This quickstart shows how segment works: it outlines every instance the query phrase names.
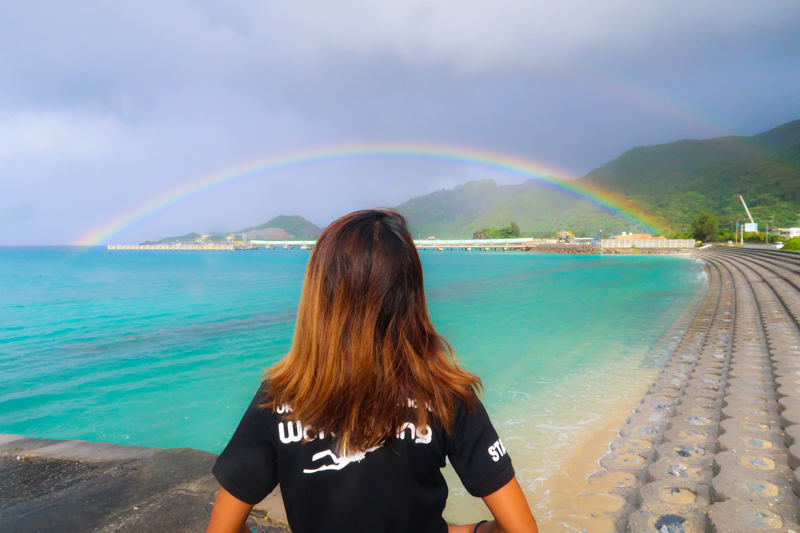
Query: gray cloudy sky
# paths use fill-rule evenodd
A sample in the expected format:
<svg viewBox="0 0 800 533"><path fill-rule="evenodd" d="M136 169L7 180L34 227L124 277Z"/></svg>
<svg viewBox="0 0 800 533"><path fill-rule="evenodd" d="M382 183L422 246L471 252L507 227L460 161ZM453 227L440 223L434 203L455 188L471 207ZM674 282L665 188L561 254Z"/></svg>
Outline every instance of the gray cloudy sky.
<svg viewBox="0 0 800 533"><path fill-rule="evenodd" d="M68 244L174 188L247 161L300 149L359 141L437 142L517 154L579 177L633 146L733 134L752 135L800 117L800 3L796 0L723 1L561 0L360 0L275 2L269 0L5 1L0 8L0 244ZM386 160L334 163L254 176L189 198L141 220L107 241L130 242L193 231L231 230L264 222L277 214L300 214L322 226L352 208L390 205L468 180L492 177L505 184L521 179L455 164Z"/></svg>

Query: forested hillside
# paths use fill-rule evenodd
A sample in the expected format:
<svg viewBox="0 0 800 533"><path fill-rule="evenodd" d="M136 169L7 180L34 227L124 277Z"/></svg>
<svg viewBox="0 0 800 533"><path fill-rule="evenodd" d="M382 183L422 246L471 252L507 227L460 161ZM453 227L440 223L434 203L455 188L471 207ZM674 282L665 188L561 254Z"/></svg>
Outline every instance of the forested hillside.
<svg viewBox="0 0 800 533"><path fill-rule="evenodd" d="M233 232L213 233L206 236L205 240L225 242L229 236L240 240L244 234L249 239L315 239L323 230L301 216L297 215L290 216L280 215L260 225L247 228ZM178 242L190 243L202 239L200 234L193 232L186 235L174 237L168 237L152 242L148 241L142 244L170 244Z"/></svg>
<svg viewBox="0 0 800 533"><path fill-rule="evenodd" d="M767 218L775 214L775 223L779 226L797 225L797 214L800 207L800 119L752 137L733 136L707 140L686 140L660 145L635 148L585 176L581 180L606 189L630 196L673 225L673 230L689 224L702 212L715 212L723 226L746 215L737 196L743 194L753 216L763 229Z"/></svg>
<svg viewBox="0 0 800 533"><path fill-rule="evenodd" d="M275 229L282 230L286 234L286 238L309 239L313 239L321 235L322 229L301 216L297 215L288 216L284 215L280 215L260 225L239 230L233 233L238 234L242 234L246 233L250 238L270 238L267 235L261 236L260 233L268 233Z"/></svg>
<svg viewBox="0 0 800 533"><path fill-rule="evenodd" d="M662 230L669 234L685 231L702 212L716 213L723 229L746 215L737 195L743 194L754 217L763 230L767 220L773 215L777 226L797 226L800 209L800 119L751 137L732 136L706 140L684 140L666 144L634 148L578 180L589 187L612 192L625 201L635 204L661 221ZM628 222L615 218L592 205L543 182L531 180L518 185L498 186L492 179L467 183L450 190L443 190L405 202L397 208L407 216L414 236L428 236L468 238L476 229L507 226L511 221L516 222L525 236L547 236L565 228L583 236L592 236L600 228L606 235L639 229Z"/></svg>
<svg viewBox="0 0 800 533"><path fill-rule="evenodd" d="M465 183L450 190L442 190L400 204L397 209L406 216L414 237L470 238L475 231L482 228L500 228L516 222L525 236L550 236L563 229L570 229L579 236L594 236L598 229L610 232L633 231L636 227L627 222L613 217L591 204L544 183L532 180L516 185L499 186L492 179Z"/></svg>

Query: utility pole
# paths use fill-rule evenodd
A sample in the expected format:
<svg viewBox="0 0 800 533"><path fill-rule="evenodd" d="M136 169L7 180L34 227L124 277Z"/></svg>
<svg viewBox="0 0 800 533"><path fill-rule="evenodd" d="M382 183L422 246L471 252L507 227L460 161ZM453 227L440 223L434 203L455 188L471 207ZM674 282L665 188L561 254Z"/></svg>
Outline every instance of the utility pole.
<svg viewBox="0 0 800 533"><path fill-rule="evenodd" d="M773 233L775 229L775 225L774 221L775 215L773 214L770 218L772 225ZM769 243L769 231L767 234L767 243Z"/></svg>

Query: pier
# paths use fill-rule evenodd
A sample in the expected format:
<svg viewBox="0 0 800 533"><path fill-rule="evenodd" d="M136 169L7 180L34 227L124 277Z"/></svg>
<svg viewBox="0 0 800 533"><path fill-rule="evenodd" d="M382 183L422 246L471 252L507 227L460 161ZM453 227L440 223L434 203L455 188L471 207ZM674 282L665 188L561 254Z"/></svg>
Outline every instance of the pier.
<svg viewBox="0 0 800 533"><path fill-rule="evenodd" d="M536 244L531 238L510 238L508 239L435 239L413 240L415 247L419 250L433 250L437 251L452 250L481 250L485 251L496 250L527 250ZM264 246L268 249L284 248L289 249L297 248L304 249L312 249L316 244L316 240L252 240L248 243Z"/></svg>
<svg viewBox="0 0 800 533"><path fill-rule="evenodd" d="M800 531L798 521L800 486L800 300L800 254L770 250L755 250L713 246L693 253L704 261L709 280L707 291L700 293L650 353L651 364L658 367L667 359L666 366L599 463L603 468L589 478L595 492L581 496L602 498L608 509L595 520L609 522L616 532L644 533L657 531L670 533Z"/></svg>
<svg viewBox="0 0 800 533"><path fill-rule="evenodd" d="M174 243L176 244L157 244L149 245L145 244L131 245L108 245L106 249L111 250L170 250L175 251L198 250L229 250L257 250L259 246L247 244L212 243L190 244Z"/></svg>
<svg viewBox="0 0 800 533"><path fill-rule="evenodd" d="M525 237L502 239L421 239L413 241L416 248L421 251L450 251L454 250L477 251L529 251L534 250L557 253L595 253L603 249L613 250L628 249L652 249L681 251L693 249L696 243L692 240L671 240L659 239L635 240L603 239L594 244L588 238L575 243L561 243L554 239L534 239ZM207 243L203 242L193 243L118 245L108 245L107 250L169 250L176 251L199 250L254 250L262 248L269 250L281 249L290 250L296 249L311 250L316 244L316 240L251 240L244 243Z"/></svg>

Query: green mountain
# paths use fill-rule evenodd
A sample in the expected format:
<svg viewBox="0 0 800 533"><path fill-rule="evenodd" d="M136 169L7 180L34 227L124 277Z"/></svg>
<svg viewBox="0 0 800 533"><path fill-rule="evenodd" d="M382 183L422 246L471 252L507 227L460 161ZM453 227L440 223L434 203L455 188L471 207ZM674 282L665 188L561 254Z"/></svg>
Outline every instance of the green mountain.
<svg viewBox="0 0 800 533"><path fill-rule="evenodd" d="M229 236L235 236L238 241L244 234L249 240L256 239L272 239L277 240L296 239L300 240L307 239L315 239L323 230L299 215L290 216L280 215L263 224L228 233L212 233L206 236L206 241L225 242ZM167 237L154 242L148 241L142 244L168 244L178 242L191 243L201 239L202 235L193 232L186 235L175 237Z"/></svg>
<svg viewBox="0 0 800 533"><path fill-rule="evenodd" d="M746 215L737 195L743 195L753 216L764 230L767 219L775 214L774 224L778 226L796 226L800 209L800 119L751 137L734 136L705 140L684 140L666 144L634 148L576 181L579 185L608 193L624 204L637 207L654 216L667 233L681 231L703 212L715 212L724 228ZM576 198L554 186L533 180L516 185L498 186L492 179L467 183L450 190L442 190L405 202L396 208L408 218L413 236L466 238L479 228L507 226L513 220L526 236L550 236L559 230L568 229L580 236L593 236L599 228L607 235L638 229L632 222L616 218L591 203Z"/></svg>
<svg viewBox="0 0 800 533"><path fill-rule="evenodd" d="M634 148L576 181L588 189L612 195L617 203L638 208L653 215L668 233L683 231L702 212L715 212L724 228L746 215L737 195L742 194L762 230L770 216L778 227L796 226L800 209L800 119L751 137L732 136L706 140L683 140L666 144ZM442 190L404 202L396 208L407 217L413 237L468 238L478 229L507 227L514 220L525 236L551 236L561 229L571 230L578 236L594 236L599 228L607 235L640 230L633 221L612 216L604 209L559 188L557 179L552 183L533 180L514 185L499 186L492 179L465 183L450 190ZM214 238L246 234L248 239L314 239L323 230L300 216L279 216L265 223L228 234L217 234ZM192 241L200 235L193 233L185 236L163 239L157 242Z"/></svg>
<svg viewBox="0 0 800 533"><path fill-rule="evenodd" d="M606 234L637 229L632 223L614 217L588 202L577 198L551 185L533 179L520 184L500 186L493 180L482 180L465 183L450 190L443 190L410 200L396 207L408 220L413 237L470 238L477 229L508 226L512 220L517 223L525 236L550 236L563 229L569 229L579 236L594 236L598 229L602 229Z"/></svg>
<svg viewBox="0 0 800 533"><path fill-rule="evenodd" d="M271 238L269 237L259 237L258 235L274 234L283 233L286 237L274 237L279 238L314 239L321 234L322 229L309 221L298 215L288 216L284 215L280 215L260 225L243 229L232 233L233 234L247 234L249 239L260 238Z"/></svg>
<svg viewBox="0 0 800 533"><path fill-rule="evenodd" d="M768 219L774 214L776 226L796 226L798 209L800 202L800 119L751 137L733 136L704 140L684 140L666 144L633 148L612 161L581 178L581 182L624 195L641 204L649 211L666 220L673 231L689 224L702 212L714 212L724 226L746 216L738 195L743 195L754 218L763 230Z"/></svg>
<svg viewBox="0 0 800 533"><path fill-rule="evenodd" d="M161 239L157 241L147 241L141 244L166 244L178 242L188 243L193 242L200 239L201 235L193 232L188 234L180 236L170 237L166 237Z"/></svg>

